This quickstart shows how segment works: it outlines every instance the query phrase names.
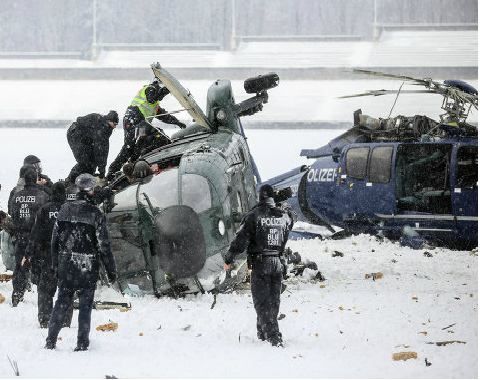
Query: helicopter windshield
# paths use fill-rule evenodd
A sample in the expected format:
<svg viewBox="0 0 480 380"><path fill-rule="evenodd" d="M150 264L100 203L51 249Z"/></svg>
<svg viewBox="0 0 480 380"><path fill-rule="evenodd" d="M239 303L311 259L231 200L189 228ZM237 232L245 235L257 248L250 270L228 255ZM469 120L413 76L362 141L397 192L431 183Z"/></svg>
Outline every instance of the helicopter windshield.
<svg viewBox="0 0 480 380"><path fill-rule="evenodd" d="M179 192L179 183L178 179L179 171L177 167L162 171L160 174L154 176L150 182L141 185L139 198L139 202L146 207L150 214L154 214L170 206L177 205L186 205L192 208L195 212L200 213L211 208L212 203L211 198L211 192L207 179L197 174L182 174L180 179L181 187Z"/></svg>

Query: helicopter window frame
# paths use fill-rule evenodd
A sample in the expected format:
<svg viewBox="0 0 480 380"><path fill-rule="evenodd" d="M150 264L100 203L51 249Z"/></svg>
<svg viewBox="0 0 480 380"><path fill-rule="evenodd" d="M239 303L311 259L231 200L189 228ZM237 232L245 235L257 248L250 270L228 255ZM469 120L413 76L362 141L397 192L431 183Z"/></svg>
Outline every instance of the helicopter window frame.
<svg viewBox="0 0 480 380"><path fill-rule="evenodd" d="M370 147L356 146L357 147L352 147L347 150L345 158L346 173L349 177L361 180L365 179L367 177L367 173L368 161L370 153ZM353 156L356 152L360 153L356 156Z"/></svg>
<svg viewBox="0 0 480 380"><path fill-rule="evenodd" d="M458 148L456 155L456 172L455 187L457 188L470 189L475 188L478 184L478 148L474 146L468 145L463 145ZM471 159L475 159L473 163L462 165L461 163ZM471 168L475 167L474 170L468 170L467 166ZM464 166L468 171L462 170Z"/></svg>
<svg viewBox="0 0 480 380"><path fill-rule="evenodd" d="M381 183L386 184L390 182L391 180L392 160L394 148L391 144L387 146L376 146L371 149L369 162L368 169L368 181L372 183ZM382 150L383 152L389 151L389 154L382 154ZM375 155L378 151L379 155Z"/></svg>
<svg viewBox="0 0 480 380"><path fill-rule="evenodd" d="M181 204L189 206L198 214L206 211L212 208L213 203L211 186L209 180L204 176L194 173L181 173L180 177L181 184L180 188ZM186 191L191 189L195 191ZM202 194L202 198L198 196Z"/></svg>

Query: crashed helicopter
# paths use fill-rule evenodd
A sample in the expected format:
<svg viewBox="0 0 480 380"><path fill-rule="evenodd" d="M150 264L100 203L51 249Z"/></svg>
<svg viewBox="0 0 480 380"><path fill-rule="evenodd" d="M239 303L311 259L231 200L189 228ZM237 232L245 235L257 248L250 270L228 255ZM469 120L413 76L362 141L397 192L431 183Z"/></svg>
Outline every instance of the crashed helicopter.
<svg viewBox="0 0 480 380"><path fill-rule="evenodd" d="M361 110L354 111L354 126L319 149L303 149L300 155L315 160L310 166L304 165L267 181L280 191L290 188L294 196L285 201L297 212L299 220L326 227L334 238L357 233L367 233L385 236L416 248L422 247L426 243L461 248L475 247L478 243L478 141L477 128L466 121L472 108L478 109L478 91L466 82L455 80L437 81L356 69L358 73L396 79L426 88L411 90L377 90L342 97L373 96L406 93L440 94L444 98L441 107L444 112L437 121L422 115L376 118L362 114ZM339 231L334 226L344 229Z"/></svg>
<svg viewBox="0 0 480 380"><path fill-rule="evenodd" d="M236 233L244 214L256 204L256 185L260 180L255 164L248 148L240 117L257 113L268 100L267 90L277 86L280 80L274 72L245 80L244 87L247 93L255 95L237 104L234 99L231 82L227 80L217 80L208 88L206 114L198 106L193 97L169 72L156 63L151 66L155 77L167 88L194 120L193 124L167 138L167 144L148 153L140 158L156 169L154 174L130 183L124 175L117 177L109 186L114 192L103 204L118 272L118 284L122 293L137 295L152 293L158 296L210 291L223 291L244 280L246 272L246 257L239 257L236 263L236 270L225 274L221 253L227 250Z"/></svg>

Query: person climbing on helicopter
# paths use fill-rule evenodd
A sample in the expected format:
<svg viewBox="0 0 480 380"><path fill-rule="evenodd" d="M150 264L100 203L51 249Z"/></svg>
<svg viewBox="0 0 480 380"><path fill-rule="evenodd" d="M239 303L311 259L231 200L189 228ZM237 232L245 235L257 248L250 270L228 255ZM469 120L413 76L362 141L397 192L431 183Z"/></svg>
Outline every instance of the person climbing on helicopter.
<svg viewBox="0 0 480 380"><path fill-rule="evenodd" d="M110 166L106 178L111 181L114 177L115 173L121 169L123 164L128 161L133 162L142 154L147 151L166 144L170 142L169 138L164 134L162 129L153 127L151 123L153 118L156 118L167 124L173 124L178 126L183 129L187 126L179 121L174 115L168 114L166 110L160 106L160 102L171 92L165 86L161 86L157 79L150 84L144 85L138 92L127 109L123 120L124 132L124 143L119 153Z"/></svg>

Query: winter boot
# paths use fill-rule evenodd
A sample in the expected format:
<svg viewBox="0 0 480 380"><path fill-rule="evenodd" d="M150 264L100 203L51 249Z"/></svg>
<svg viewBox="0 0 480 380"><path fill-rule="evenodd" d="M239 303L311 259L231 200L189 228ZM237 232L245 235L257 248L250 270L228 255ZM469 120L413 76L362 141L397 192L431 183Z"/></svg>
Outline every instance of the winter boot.
<svg viewBox="0 0 480 380"><path fill-rule="evenodd" d="M78 343L74 350L75 352L82 351L87 351L88 349L88 344L80 343Z"/></svg>
<svg viewBox="0 0 480 380"><path fill-rule="evenodd" d="M23 301L23 296L22 296L18 293L17 292L13 292L12 297L12 307L17 307L19 303Z"/></svg>
<svg viewBox="0 0 480 380"><path fill-rule="evenodd" d="M48 320L46 321L40 321L40 327L41 329L45 329L48 328Z"/></svg>
<svg viewBox="0 0 480 380"><path fill-rule="evenodd" d="M47 349L52 350L56 348L56 343L53 341L47 338L46 343L44 348Z"/></svg>
<svg viewBox="0 0 480 380"><path fill-rule="evenodd" d="M259 331L257 331L257 338L262 341L265 341L266 339L265 334L263 332Z"/></svg>

